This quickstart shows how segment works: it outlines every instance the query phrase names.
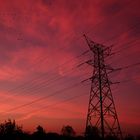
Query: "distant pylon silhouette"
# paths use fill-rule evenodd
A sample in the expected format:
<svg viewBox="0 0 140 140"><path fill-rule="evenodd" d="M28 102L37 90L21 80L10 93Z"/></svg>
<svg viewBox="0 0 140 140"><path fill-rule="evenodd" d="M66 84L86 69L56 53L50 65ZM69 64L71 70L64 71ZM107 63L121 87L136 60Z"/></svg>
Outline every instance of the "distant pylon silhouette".
<svg viewBox="0 0 140 140"><path fill-rule="evenodd" d="M111 55L111 47L107 47L101 44L96 43L91 40L85 35L84 36L89 47L93 54L93 59L92 59L86 62L89 64L93 67L93 76L90 78L91 82L91 86L89 102L88 109L86 124L85 136L89 135L88 134L88 128L91 127L97 127L99 131L100 136L104 139L107 135L116 136L120 139L122 139L122 135L115 106L110 86L112 83L108 78L108 73L112 72L114 70L110 66L105 64L105 58Z"/></svg>

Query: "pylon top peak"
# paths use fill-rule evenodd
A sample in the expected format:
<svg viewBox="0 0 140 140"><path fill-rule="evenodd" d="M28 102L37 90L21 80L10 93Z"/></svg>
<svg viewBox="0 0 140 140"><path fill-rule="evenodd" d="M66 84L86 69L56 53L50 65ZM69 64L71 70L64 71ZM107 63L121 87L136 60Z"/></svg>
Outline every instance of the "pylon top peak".
<svg viewBox="0 0 140 140"><path fill-rule="evenodd" d="M93 41L88 37L84 34L83 36L84 36L89 47L92 52L96 54L99 53L103 53L104 56L109 56L111 54L112 46L114 45L109 46L109 47L102 44L97 43Z"/></svg>

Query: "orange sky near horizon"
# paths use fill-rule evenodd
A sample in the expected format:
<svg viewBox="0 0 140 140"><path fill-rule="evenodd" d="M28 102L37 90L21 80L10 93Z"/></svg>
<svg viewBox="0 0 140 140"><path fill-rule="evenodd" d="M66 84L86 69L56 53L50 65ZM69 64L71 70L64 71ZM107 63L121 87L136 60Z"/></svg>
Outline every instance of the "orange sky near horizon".
<svg viewBox="0 0 140 140"><path fill-rule="evenodd" d="M7 118L15 119L18 124L23 126L24 130L33 131L38 124L42 125L47 131L51 131L60 132L63 125L71 125L78 134L83 134L85 128L85 124L90 87L90 83L75 85L76 84L90 77L92 73L92 68L85 64L80 67L76 67L87 60L91 57L91 53L90 53L77 57L89 49L82 34L86 34L95 42L103 43L108 46L114 44L112 52L116 52L122 49L119 53L117 53L107 60L107 64L111 64L114 68L139 63L140 49L138 45L140 33L139 31L140 19L139 0L126 0L122 1L114 0L108 0L104 1L100 0L24 0L13 0L12 2L9 0L0 0L0 78L0 122L9 119ZM125 133L140 134L140 93L140 67L137 66L132 68L122 70L111 75L110 79L113 81L122 81L129 80L129 82L125 82L118 85L112 85L112 91L120 123L122 127L122 131ZM74 85L74 87L69 87Z"/></svg>

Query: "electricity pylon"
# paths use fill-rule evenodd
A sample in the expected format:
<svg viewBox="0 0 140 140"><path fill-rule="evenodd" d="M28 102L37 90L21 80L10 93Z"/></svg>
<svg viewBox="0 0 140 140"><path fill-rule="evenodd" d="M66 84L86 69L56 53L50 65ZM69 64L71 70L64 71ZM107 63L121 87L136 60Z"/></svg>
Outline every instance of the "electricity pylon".
<svg viewBox="0 0 140 140"><path fill-rule="evenodd" d="M112 72L114 69L110 67L111 66L105 64L105 58L106 58L111 55L111 47L107 47L101 44L96 43L91 40L85 35L84 36L89 47L93 54L93 59L92 59L86 62L89 64L93 67L93 74L91 78L90 77L91 82L91 86L89 102L88 109L86 124L85 136L89 135L88 134L88 128L91 127L91 128L94 127L98 128L100 136L104 139L107 135L116 136L120 139L122 139L122 135L115 106L111 91L110 84L112 84L108 77L108 73Z"/></svg>

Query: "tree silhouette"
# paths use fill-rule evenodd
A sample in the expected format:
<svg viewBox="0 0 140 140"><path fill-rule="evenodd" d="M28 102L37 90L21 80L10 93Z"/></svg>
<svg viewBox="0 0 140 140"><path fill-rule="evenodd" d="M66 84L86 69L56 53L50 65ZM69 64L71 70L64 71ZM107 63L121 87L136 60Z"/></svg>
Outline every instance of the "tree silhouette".
<svg viewBox="0 0 140 140"><path fill-rule="evenodd" d="M6 121L5 122L0 124L0 138L3 139L8 139L12 140L12 139L20 137L23 133L22 129L23 128L17 125L16 124L15 120L13 120L13 121L9 119L10 120Z"/></svg>
<svg viewBox="0 0 140 140"><path fill-rule="evenodd" d="M9 119L10 120L3 122L5 123L0 123L0 140L101 140L99 133L99 131L97 127L94 127L88 126L86 132L86 137L82 136L75 136L75 132L71 125L70 127L69 125L63 126L61 131L62 135L60 135L56 133L52 132L48 133L46 133L42 126L38 125L36 128L35 132L31 133L25 133L22 129L22 127L17 125L14 119L13 121ZM131 135L128 135L124 137L124 140L139 140L140 138L140 136L135 137ZM118 138L114 136L110 135L107 135L104 140L118 140Z"/></svg>
<svg viewBox="0 0 140 140"><path fill-rule="evenodd" d="M38 128L35 129L37 129L36 133L45 133L45 129L44 131L43 127L41 127L40 125L36 127Z"/></svg>
<svg viewBox="0 0 140 140"><path fill-rule="evenodd" d="M71 127L73 126L66 125L68 126L63 126L62 130L61 131L63 136L73 136L71 137L75 136L75 132L73 128Z"/></svg>
<svg viewBox="0 0 140 140"><path fill-rule="evenodd" d="M33 134L33 139L38 140L45 140L46 138L46 133L42 126L38 125L36 128L36 130Z"/></svg>

